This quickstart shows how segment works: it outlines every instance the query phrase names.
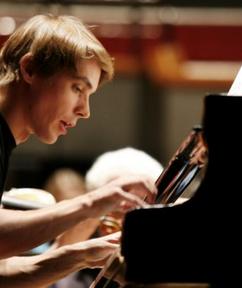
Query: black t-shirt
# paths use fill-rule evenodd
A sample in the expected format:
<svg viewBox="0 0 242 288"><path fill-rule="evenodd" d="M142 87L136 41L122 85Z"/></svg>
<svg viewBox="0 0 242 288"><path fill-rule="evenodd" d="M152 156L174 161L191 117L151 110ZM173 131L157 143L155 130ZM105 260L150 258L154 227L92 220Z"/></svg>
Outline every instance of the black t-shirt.
<svg viewBox="0 0 242 288"><path fill-rule="evenodd" d="M0 113L0 201L1 203L2 192L3 194L7 173L9 160L12 150L16 147L16 143L12 133L8 125L2 115Z"/></svg>

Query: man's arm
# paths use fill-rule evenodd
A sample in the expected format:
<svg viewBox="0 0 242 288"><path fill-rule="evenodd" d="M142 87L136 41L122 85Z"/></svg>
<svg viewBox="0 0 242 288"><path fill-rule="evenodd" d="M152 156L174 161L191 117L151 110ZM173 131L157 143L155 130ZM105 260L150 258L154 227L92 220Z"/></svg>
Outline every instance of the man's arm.
<svg viewBox="0 0 242 288"><path fill-rule="evenodd" d="M144 206L144 202L139 198L143 198L147 194L152 198L156 192L156 187L143 177L124 177L113 181L103 187L72 199L63 201L47 208L25 211L20 211L4 209L0 209L0 258L4 258L18 255L23 252L27 251L40 244L53 239L58 235L82 221L88 218L97 218L106 214L113 210L118 210L125 212L133 207ZM131 184L133 186L132 191L128 191Z"/></svg>
<svg viewBox="0 0 242 288"><path fill-rule="evenodd" d="M118 249L118 244L111 243L119 240L120 234L115 233L115 234L86 241L70 245L67 245L57 249L48 251L40 255L34 256L27 256L13 257L0 260L0 287L9 288L17 288L21 287L30 288L34 287L37 288L45 287L56 282L58 280L75 271L88 267L96 268L104 265L108 257Z"/></svg>
<svg viewBox="0 0 242 288"><path fill-rule="evenodd" d="M11 257L9 256L17 255L33 248L45 242L53 239L67 229L83 219L83 215L79 211L85 212L81 199L76 199L76 202L67 200L47 208L35 210L22 211L16 210L0 209L0 258Z"/></svg>
<svg viewBox="0 0 242 288"><path fill-rule="evenodd" d="M94 234L98 233L98 228L100 224L100 218L89 218L79 223L72 228L67 230L56 238L52 246L50 246L56 248L58 247L79 242L81 241L85 241L91 238Z"/></svg>

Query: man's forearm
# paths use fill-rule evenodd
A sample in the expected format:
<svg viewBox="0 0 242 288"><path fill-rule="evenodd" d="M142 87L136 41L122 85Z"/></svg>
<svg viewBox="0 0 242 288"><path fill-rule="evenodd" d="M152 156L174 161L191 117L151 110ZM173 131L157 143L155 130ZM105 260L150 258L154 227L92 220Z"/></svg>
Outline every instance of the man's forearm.
<svg viewBox="0 0 242 288"><path fill-rule="evenodd" d="M73 227L74 228L69 229L59 236L57 237L52 246L53 248L57 248L62 246L71 244L76 243L81 241L85 241L91 238L94 234L96 230L97 230L100 223L100 218L89 218L79 223Z"/></svg>
<svg viewBox="0 0 242 288"><path fill-rule="evenodd" d="M87 201L85 198L78 197L75 199L60 202L52 207L45 208L36 210L22 211L4 209L0 209L0 258L12 257L39 245L40 244L53 239L58 235L88 217L89 217Z"/></svg>
<svg viewBox="0 0 242 288"><path fill-rule="evenodd" d="M73 272L87 267L92 268L102 267L110 256L112 254L118 249L119 245L112 242L117 242L120 237L120 233L114 233L114 234L77 243L70 245L63 246L57 249L49 250L41 255L33 256L18 256L0 260L0 287L9 288L17 288L21 287L30 288L42 288L54 283L58 280Z"/></svg>
<svg viewBox="0 0 242 288"><path fill-rule="evenodd" d="M16 257L12 257L7 259L0 260L0 287L9 288L17 288L21 287L30 288L38 288L45 287L55 282L59 279L74 271L84 268L82 253L78 252L70 246L66 246L37 256Z"/></svg>

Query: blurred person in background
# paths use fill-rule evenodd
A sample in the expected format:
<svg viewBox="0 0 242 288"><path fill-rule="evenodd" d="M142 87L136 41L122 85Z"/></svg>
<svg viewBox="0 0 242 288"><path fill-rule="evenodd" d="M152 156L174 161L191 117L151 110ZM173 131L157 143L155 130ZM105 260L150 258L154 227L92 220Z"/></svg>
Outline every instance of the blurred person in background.
<svg viewBox="0 0 242 288"><path fill-rule="evenodd" d="M112 79L113 73L113 60L103 46L78 18L64 15L57 16L48 14L34 16L18 28L7 40L2 47L0 53L0 196L3 192L8 168L9 158L13 149L28 140L31 135L35 135L41 142L53 145L61 135L66 135L69 128L74 128L79 119L86 119L90 117L89 97L104 83ZM149 204L143 201L145 197L148 203L152 203L157 191L153 182L146 177L130 175L118 178L97 189L71 199L65 200L45 208L27 211L21 211L0 208L0 287L42 287L53 283L71 273L88 267L93 268L102 267L111 254L117 250L120 235L119 233L57 247L37 256L16 256L56 237L87 218L98 218L114 210L124 213L138 207L145 207Z"/></svg>
<svg viewBox="0 0 242 288"><path fill-rule="evenodd" d="M48 178L44 186L44 190L50 192L55 198L57 202L64 200L71 199L78 196L83 195L87 192L84 176L79 172L71 168L59 168L52 173ZM86 240L93 236L99 224L99 218L89 218L79 223L70 229L67 230L58 237L55 241L55 246L61 246L65 244L71 244L77 242Z"/></svg>
<svg viewBox="0 0 242 288"><path fill-rule="evenodd" d="M71 168L59 168L52 173L48 178L44 186L44 189L52 194L55 198L57 202L64 200L73 198L86 193L87 191L84 176L77 171ZM51 248L52 249L63 245L75 243L80 241L84 241L90 238L98 237L97 228L99 226L100 220L99 218L89 218L79 223L70 229L66 230L63 234L59 235L55 240ZM62 288L82 288L88 288L95 278L98 272L96 269L90 269L86 268L81 270L78 272L74 272L53 284L51 287Z"/></svg>

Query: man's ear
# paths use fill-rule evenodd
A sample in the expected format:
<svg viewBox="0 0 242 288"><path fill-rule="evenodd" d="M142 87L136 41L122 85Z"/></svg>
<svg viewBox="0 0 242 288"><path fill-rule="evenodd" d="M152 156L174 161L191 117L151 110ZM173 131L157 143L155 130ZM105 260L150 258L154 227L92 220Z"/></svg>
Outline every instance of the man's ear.
<svg viewBox="0 0 242 288"><path fill-rule="evenodd" d="M28 53L21 57L20 62L19 61L21 75L24 80L28 83L30 84L32 83L33 75L32 60L32 54L30 53Z"/></svg>

